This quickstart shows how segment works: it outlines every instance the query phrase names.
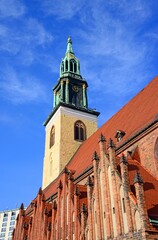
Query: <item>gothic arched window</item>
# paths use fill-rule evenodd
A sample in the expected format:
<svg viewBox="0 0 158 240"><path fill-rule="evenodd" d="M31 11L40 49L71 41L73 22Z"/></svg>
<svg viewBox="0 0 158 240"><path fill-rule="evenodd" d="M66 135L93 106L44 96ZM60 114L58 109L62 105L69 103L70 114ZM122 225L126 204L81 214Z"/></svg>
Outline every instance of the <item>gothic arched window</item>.
<svg viewBox="0 0 158 240"><path fill-rule="evenodd" d="M86 129L84 123L80 121L76 121L78 122L75 122L74 129L74 139L80 141L84 141L86 138Z"/></svg>
<svg viewBox="0 0 158 240"><path fill-rule="evenodd" d="M55 127L53 126L50 133L50 148L54 145L55 141Z"/></svg>

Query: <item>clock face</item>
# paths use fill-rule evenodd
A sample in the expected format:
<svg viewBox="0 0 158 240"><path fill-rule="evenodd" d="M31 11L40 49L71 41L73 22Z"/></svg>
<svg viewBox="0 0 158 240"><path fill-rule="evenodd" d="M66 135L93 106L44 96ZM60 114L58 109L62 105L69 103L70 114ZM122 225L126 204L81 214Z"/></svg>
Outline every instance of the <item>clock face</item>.
<svg viewBox="0 0 158 240"><path fill-rule="evenodd" d="M73 91L78 92L79 90L77 86L74 86L72 87Z"/></svg>

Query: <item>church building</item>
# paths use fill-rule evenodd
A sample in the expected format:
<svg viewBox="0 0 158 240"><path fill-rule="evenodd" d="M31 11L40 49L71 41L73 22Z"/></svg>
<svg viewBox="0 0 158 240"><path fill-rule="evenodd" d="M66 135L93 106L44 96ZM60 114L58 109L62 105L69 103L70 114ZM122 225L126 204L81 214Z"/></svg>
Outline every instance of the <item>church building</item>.
<svg viewBox="0 0 158 240"><path fill-rule="evenodd" d="M42 187L38 190L37 195L26 209L21 205L13 234L13 240L112 240L131 239L148 240L146 239L158 240L158 89L158 76L154 79L140 92L113 116L98 129L97 125L99 113L94 109L88 108L87 83L80 73L80 64L79 60L75 55L72 48L72 41L69 36L65 56L61 62L59 79L53 89L54 97L54 106L52 111L44 122L45 130L45 149L43 171L43 180Z"/></svg>

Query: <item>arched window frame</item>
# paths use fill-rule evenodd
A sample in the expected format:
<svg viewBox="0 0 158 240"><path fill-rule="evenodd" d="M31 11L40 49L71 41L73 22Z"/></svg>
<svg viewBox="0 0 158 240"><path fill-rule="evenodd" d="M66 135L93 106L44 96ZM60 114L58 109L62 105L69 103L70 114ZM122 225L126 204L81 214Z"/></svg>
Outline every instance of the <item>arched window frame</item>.
<svg viewBox="0 0 158 240"><path fill-rule="evenodd" d="M55 143L55 128L53 125L50 132L50 149Z"/></svg>
<svg viewBox="0 0 158 240"><path fill-rule="evenodd" d="M75 60L73 59L71 60L70 61L70 70L71 72L75 72L76 74L77 70L77 64Z"/></svg>
<svg viewBox="0 0 158 240"><path fill-rule="evenodd" d="M75 122L74 127L74 140L78 141L82 141L81 142L85 140L86 140L86 128L83 122L79 120Z"/></svg>

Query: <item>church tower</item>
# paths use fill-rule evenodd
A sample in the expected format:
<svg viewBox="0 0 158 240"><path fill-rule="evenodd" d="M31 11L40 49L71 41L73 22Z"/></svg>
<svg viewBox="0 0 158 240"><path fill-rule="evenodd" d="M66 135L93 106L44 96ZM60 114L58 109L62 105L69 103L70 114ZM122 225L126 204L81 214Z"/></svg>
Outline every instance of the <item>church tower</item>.
<svg viewBox="0 0 158 240"><path fill-rule="evenodd" d="M60 67L60 76L57 83L53 88L54 96L54 105L53 110L46 120L44 124L46 132L45 149L44 163L43 172L43 189L47 186L56 178L66 165L74 154L83 141L90 137L97 129L97 119L99 112L88 108L87 89L88 85L85 79L83 79L80 73L80 64L79 59L77 59L73 51L71 38L69 36L67 43L67 48L65 56L62 60Z"/></svg>

